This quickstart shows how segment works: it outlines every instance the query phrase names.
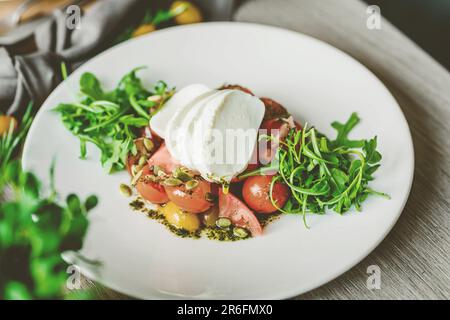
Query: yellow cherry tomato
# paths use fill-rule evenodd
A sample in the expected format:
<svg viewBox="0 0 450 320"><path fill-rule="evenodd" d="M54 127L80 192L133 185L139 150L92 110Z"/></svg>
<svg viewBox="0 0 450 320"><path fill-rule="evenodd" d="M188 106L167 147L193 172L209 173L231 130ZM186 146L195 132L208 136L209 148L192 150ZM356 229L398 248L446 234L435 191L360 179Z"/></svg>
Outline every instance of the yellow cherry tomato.
<svg viewBox="0 0 450 320"><path fill-rule="evenodd" d="M172 202L168 202L165 206L161 207L159 210L166 218L167 222L180 229L184 229L190 232L195 232L200 226L200 221L198 215L196 214L186 212Z"/></svg>
<svg viewBox="0 0 450 320"><path fill-rule="evenodd" d="M0 115L0 136L8 132L12 122L15 130L17 127L17 122L15 118L11 116L4 115Z"/></svg>
<svg viewBox="0 0 450 320"><path fill-rule="evenodd" d="M150 33L156 30L155 26L151 24L144 24L135 29L132 35L132 37L137 37L146 34Z"/></svg>
<svg viewBox="0 0 450 320"><path fill-rule="evenodd" d="M171 12L175 13L180 12L182 13L176 15L174 18L177 24L185 24L198 23L202 21L202 15L199 8L193 4L187 1L174 1L171 6Z"/></svg>

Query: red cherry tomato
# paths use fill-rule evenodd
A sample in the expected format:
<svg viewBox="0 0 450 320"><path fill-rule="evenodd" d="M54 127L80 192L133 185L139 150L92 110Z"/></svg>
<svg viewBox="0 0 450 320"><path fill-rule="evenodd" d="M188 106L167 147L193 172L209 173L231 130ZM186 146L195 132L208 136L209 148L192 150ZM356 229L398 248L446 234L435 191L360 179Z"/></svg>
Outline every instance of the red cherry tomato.
<svg viewBox="0 0 450 320"><path fill-rule="evenodd" d="M173 187L165 186L165 189L170 200L182 209L188 212L195 213L200 213L205 211L209 209L213 204L213 203L207 200L207 194L211 192L211 186L209 182L202 180L195 188L187 191L184 185Z"/></svg>
<svg viewBox="0 0 450 320"><path fill-rule="evenodd" d="M263 232L262 227L257 218L254 214L246 205L230 192L225 195L221 189L219 191L219 216L229 218L235 226L245 228L251 232L252 236L257 236L262 235Z"/></svg>
<svg viewBox="0 0 450 320"><path fill-rule="evenodd" d="M263 122L260 128L260 134L266 134L275 138L276 139L268 141L264 140L261 140L258 145L258 160L260 164L265 165L271 162L279 145L278 141L283 140L288 134L290 129L288 123L280 119L271 119Z"/></svg>
<svg viewBox="0 0 450 320"><path fill-rule="evenodd" d="M278 210L272 203L270 197L270 185L272 180L272 176L252 176L245 180L242 191L243 197L248 206L259 213L273 213ZM288 187L280 182L275 182L273 189L273 198L279 208L283 207L289 197L289 191Z"/></svg>
<svg viewBox="0 0 450 320"><path fill-rule="evenodd" d="M289 124L288 122L284 121L281 119L270 119L272 120L267 120L263 122L260 128L260 129L265 130L267 130L267 134L270 135L272 134L282 140L283 139L288 135L290 129Z"/></svg>
<svg viewBox="0 0 450 320"><path fill-rule="evenodd" d="M268 120L276 118L287 117L289 116L289 114L285 108L279 103L274 100L269 98L261 97L260 100L264 103L265 107L265 109L264 120Z"/></svg>
<svg viewBox="0 0 450 320"><path fill-rule="evenodd" d="M221 90L227 89L234 90L238 90L242 91L251 95L254 95L252 91L247 88L244 87L239 85L225 85L218 89Z"/></svg>
<svg viewBox="0 0 450 320"><path fill-rule="evenodd" d="M136 185L136 189L143 198L155 204L168 203L169 199L165 190L163 186L156 182L147 181L144 179L145 175L148 175L152 173L149 167L145 165L141 178Z"/></svg>

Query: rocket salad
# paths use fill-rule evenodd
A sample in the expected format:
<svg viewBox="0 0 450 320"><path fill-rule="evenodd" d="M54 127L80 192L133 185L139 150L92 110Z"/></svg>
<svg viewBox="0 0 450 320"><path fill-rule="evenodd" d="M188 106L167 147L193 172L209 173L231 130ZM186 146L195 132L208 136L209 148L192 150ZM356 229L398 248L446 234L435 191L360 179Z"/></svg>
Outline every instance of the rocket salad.
<svg viewBox="0 0 450 320"><path fill-rule="evenodd" d="M382 156L377 150L377 137L365 140L350 140L349 133L361 121L355 112L345 123L333 122L332 127L338 132L334 139L327 137L308 124L300 125L281 104L269 98L258 98L249 89L236 85L228 85L214 90L202 85L190 85L176 92L161 80L151 89L144 88L135 68L125 76L113 91L105 91L92 73L84 73L79 81L83 98L79 102L60 104L56 109L66 127L80 139L80 158L86 158L86 143L91 142L101 150L101 162L108 173L126 168L131 176L130 183L121 185L120 189L125 196L137 195L131 206L168 225L169 229L181 235L198 236L202 235L221 240L235 240L261 235L265 224L273 217L282 214L299 214L307 226L307 214L324 214L328 209L342 214L354 208L359 211L369 195L389 196L373 190L368 186L380 164ZM251 149L246 150L244 144L237 147L246 163L227 165L212 164L203 160L210 157L209 149L213 136L207 136L208 143L204 144L197 134L215 130L223 132L230 127L245 130L255 129L260 131L249 135ZM153 205L151 209L146 208L148 203ZM193 147L200 147L198 153Z"/></svg>

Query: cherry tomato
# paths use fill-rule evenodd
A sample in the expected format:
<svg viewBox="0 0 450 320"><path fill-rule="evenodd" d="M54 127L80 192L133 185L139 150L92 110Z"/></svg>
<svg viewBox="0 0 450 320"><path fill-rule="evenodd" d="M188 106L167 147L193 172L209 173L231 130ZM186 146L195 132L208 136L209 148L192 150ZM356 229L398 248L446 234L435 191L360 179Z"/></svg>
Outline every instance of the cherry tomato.
<svg viewBox="0 0 450 320"><path fill-rule="evenodd" d="M260 132L274 137L276 139L268 141L261 140L258 145L258 162L263 165L265 165L271 162L279 145L278 141L282 140L288 135L290 128L289 124L285 121L281 119L271 119L263 122L260 129L265 131Z"/></svg>
<svg viewBox="0 0 450 320"><path fill-rule="evenodd" d="M138 37L142 35L147 34L156 30L156 27L152 24L145 24L141 25L136 29L133 31L132 36L133 37Z"/></svg>
<svg viewBox="0 0 450 320"><path fill-rule="evenodd" d="M245 180L242 191L243 197L248 206L257 212L266 214L275 212L277 209L272 203L270 197L270 185L272 180L272 176L252 176ZM273 189L273 198L279 208L283 207L289 197L289 190L287 186L280 182L275 182Z"/></svg>
<svg viewBox="0 0 450 320"><path fill-rule="evenodd" d="M252 91L247 88L244 87L239 85L225 85L221 87L218 89L223 90L227 89L234 90L238 90L242 91L251 95L254 95Z"/></svg>
<svg viewBox="0 0 450 320"><path fill-rule="evenodd" d="M0 136L4 135L4 134L8 133L9 129L10 129L11 123L14 128L14 130L17 129L18 124L16 119L14 117L5 115L0 115Z"/></svg>
<svg viewBox="0 0 450 320"><path fill-rule="evenodd" d="M163 169L166 173L172 173L176 168L180 166L180 165L170 154L167 148L164 143L163 143L159 149L155 152L149 160L148 163L150 166L154 166L154 165L158 166Z"/></svg>
<svg viewBox="0 0 450 320"><path fill-rule="evenodd" d="M177 23L181 25L183 24L198 23L203 20L201 12L199 8L192 3L188 1L176 1L172 3L171 8L171 13L176 13L181 10L181 13L175 15L174 19Z"/></svg>
<svg viewBox="0 0 450 320"><path fill-rule="evenodd" d="M209 182L201 180L197 186L193 189L189 190L186 189L185 185L175 186L176 187L165 186L165 189L170 200L182 209L188 212L195 213L199 213L204 212L210 208L214 204L206 199L208 198L208 193L211 193L211 187Z"/></svg>
<svg viewBox="0 0 450 320"><path fill-rule="evenodd" d="M157 182L147 181L145 178L146 175L153 174L148 166L144 166L141 178L136 185L136 189L143 198L155 204L167 203L169 200L168 196L163 186Z"/></svg>
<svg viewBox="0 0 450 320"><path fill-rule="evenodd" d="M265 109L264 120L268 120L278 118L287 117L290 115L289 114L285 108L279 103L272 99L263 97L259 99L264 103L265 107Z"/></svg>
<svg viewBox="0 0 450 320"><path fill-rule="evenodd" d="M219 216L229 218L235 226L241 227L246 229L250 231L253 236L257 236L262 235L263 232L262 227L258 220L254 214L244 203L231 193L224 194L222 190L219 190Z"/></svg>
<svg viewBox="0 0 450 320"><path fill-rule="evenodd" d="M264 121L261 125L260 129L267 130L267 134L269 135L273 135L279 139L281 140L285 138L288 134L290 129L290 127L289 123L281 119L277 118L278 119L273 119Z"/></svg>

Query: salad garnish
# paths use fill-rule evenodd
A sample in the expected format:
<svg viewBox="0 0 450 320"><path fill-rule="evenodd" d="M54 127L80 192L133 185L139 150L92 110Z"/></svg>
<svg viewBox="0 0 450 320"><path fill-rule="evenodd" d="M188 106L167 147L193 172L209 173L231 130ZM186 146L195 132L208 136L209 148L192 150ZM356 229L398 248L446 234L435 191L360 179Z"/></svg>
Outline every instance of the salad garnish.
<svg viewBox="0 0 450 320"><path fill-rule="evenodd" d="M150 118L174 92L174 88L169 88L165 82L159 81L149 91L143 86L141 80L136 74L142 67L134 69L123 77L115 89L111 91L105 91L96 76L88 72L81 75L80 82L80 91L82 98L76 103L61 103L54 110L59 113L64 124L80 141L80 159L85 159L87 155L86 142L92 143L100 149L102 165L108 173L123 170L126 166L127 157L130 153L134 155L138 154L134 140L139 137L138 129L146 127ZM144 140L147 148L150 142Z"/></svg>
<svg viewBox="0 0 450 320"><path fill-rule="evenodd" d="M375 191L368 187L368 183L373 180L373 174L379 168L382 157L377 150L377 137L367 140L349 140L348 136L351 130L361 121L355 112L345 123L333 122L331 126L337 130L337 137L333 140L318 132L314 127L308 128L307 123L301 131L295 128L291 129L285 140L281 142L276 154L279 174L274 176L270 188L270 192L272 204L277 207L280 212L291 214L301 214L306 218L306 213L323 214L326 209L331 209L340 214L347 212L353 206L360 212L362 202L371 194L389 197L387 194ZM291 196L281 209L273 198L273 186L279 180L289 187Z"/></svg>

